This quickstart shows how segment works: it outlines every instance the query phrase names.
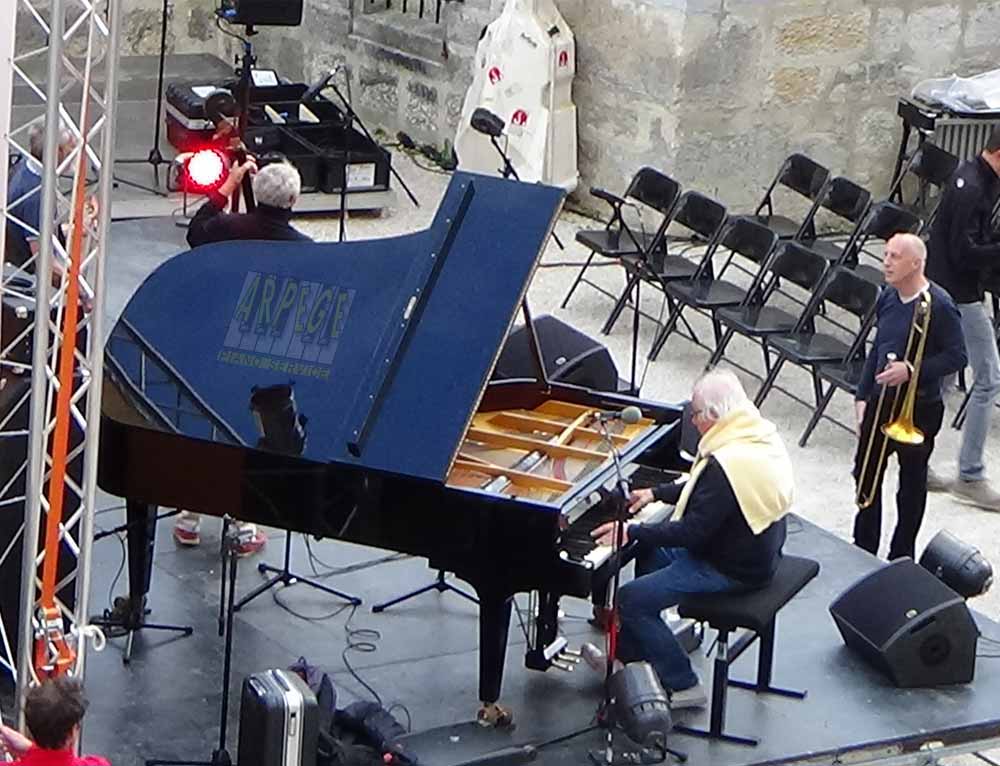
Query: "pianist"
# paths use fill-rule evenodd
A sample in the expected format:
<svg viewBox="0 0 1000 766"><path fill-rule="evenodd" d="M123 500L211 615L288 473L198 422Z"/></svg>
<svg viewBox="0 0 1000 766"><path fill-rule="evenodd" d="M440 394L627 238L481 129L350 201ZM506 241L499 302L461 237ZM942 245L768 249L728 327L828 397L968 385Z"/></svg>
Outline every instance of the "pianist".
<svg viewBox="0 0 1000 766"><path fill-rule="evenodd" d="M633 513L655 499L677 504L672 519L656 524L629 524L624 537L638 542L635 579L620 588L618 602L620 629L616 659L623 662L650 661L670 695L672 708L705 706L707 696L684 651L660 614L689 594L742 591L765 586L773 576L786 534L784 516L791 503L793 486L790 460L773 423L762 418L731 371L711 371L696 383L692 396L691 418L701 437L689 481L684 486L670 485L633 491L629 510ZM613 522L600 526L591 534L609 545L615 528Z"/></svg>
<svg viewBox="0 0 1000 766"><path fill-rule="evenodd" d="M290 223L293 208L300 196L301 180L298 170L286 161L273 162L264 166L258 171L254 159L249 159L242 164L235 164L220 189L209 194L207 200L196 213L188 227L187 242L193 247L213 242L236 240L310 241L309 237L295 229ZM230 198L240 187L246 173L252 174L252 186L256 207L254 211L241 214L225 212Z"/></svg>

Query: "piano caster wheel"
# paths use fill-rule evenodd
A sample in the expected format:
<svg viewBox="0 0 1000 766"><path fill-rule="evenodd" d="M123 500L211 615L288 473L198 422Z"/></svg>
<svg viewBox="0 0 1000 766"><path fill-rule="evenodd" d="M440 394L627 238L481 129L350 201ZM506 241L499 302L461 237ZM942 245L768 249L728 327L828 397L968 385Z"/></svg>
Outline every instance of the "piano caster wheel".
<svg viewBox="0 0 1000 766"><path fill-rule="evenodd" d="M477 722L484 727L507 728L513 726L513 716L512 711L495 703L484 703L479 710L477 714Z"/></svg>

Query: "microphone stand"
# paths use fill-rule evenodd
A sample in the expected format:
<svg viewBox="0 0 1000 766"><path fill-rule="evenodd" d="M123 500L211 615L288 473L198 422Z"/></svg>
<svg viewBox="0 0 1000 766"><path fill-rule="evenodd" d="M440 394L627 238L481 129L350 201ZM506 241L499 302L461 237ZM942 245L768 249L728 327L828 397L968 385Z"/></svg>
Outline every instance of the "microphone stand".
<svg viewBox="0 0 1000 766"><path fill-rule="evenodd" d="M225 637L225 643L222 679L222 695L218 746L207 761L168 760L146 760L144 766L232 766L233 760L227 748L227 731L229 704L229 691L232 661L232 651L235 595L237 571L239 534L232 518L226 514L223 518L223 528L221 545L222 569L220 583L220 608L218 621L219 635Z"/></svg>
<svg viewBox="0 0 1000 766"><path fill-rule="evenodd" d="M503 161L503 166L500 170L501 174L504 179L512 178L517 181L521 180L517 172L510 161L509 157L498 141L496 135L489 135L490 141L501 157ZM554 229L552 235L554 240L561 250L566 250Z"/></svg>
<svg viewBox="0 0 1000 766"><path fill-rule="evenodd" d="M333 91L344 106L345 114L345 136L349 133L350 128L356 123L358 127L366 138L374 145L381 148L355 111L349 99L345 97L334 81L327 85ZM420 207L419 201L394 167L390 161L388 168L391 174L403 189L415 207ZM345 156L343 187L341 197L342 203L346 192L347 174L347 156ZM350 152L346 145L345 152ZM342 218L344 210L342 206Z"/></svg>

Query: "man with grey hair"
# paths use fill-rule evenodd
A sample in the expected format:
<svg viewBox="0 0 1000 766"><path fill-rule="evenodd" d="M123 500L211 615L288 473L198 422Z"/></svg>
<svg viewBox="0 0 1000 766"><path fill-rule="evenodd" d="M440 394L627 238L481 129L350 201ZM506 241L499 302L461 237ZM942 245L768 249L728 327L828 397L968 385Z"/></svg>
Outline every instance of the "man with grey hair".
<svg viewBox="0 0 1000 766"><path fill-rule="evenodd" d="M708 698L686 654L660 613L693 594L747 591L766 586L775 574L786 535L785 516L793 500L792 463L773 423L764 419L749 399L738 379L729 371L717 370L707 373L694 386L691 401L691 419L701 436L691 473L685 484L665 484L652 489L637 489L631 493L629 511L634 513L655 499L676 506L671 518L658 524L628 524L623 531L624 542L637 541L635 578L620 588L617 607L621 626L615 658L623 662L649 661L669 693L672 708L705 706ZM616 532L616 521L597 527L592 536L609 545ZM585 645L583 654L591 665L600 665L601 650Z"/></svg>
<svg viewBox="0 0 1000 766"><path fill-rule="evenodd" d="M7 235L11 240L6 247L9 262L21 265L37 252L39 232L41 228L41 180L46 128L44 121L35 121L28 129L28 155L22 157L15 166L8 180L7 193L8 214L10 223L7 227ZM75 144L72 133L60 123L57 147L57 162L62 164Z"/></svg>
<svg viewBox="0 0 1000 766"><path fill-rule="evenodd" d="M210 193L206 202L197 212L189 225L187 241L193 247L212 242L235 240L311 241L309 237L292 227L289 221L301 190L301 180L298 170L286 161L271 162L258 171L256 161L248 158L245 162L234 165L226 179L218 189ZM237 214L224 212L233 193L240 189L244 177L248 172L253 176L252 185L256 206L252 212Z"/></svg>

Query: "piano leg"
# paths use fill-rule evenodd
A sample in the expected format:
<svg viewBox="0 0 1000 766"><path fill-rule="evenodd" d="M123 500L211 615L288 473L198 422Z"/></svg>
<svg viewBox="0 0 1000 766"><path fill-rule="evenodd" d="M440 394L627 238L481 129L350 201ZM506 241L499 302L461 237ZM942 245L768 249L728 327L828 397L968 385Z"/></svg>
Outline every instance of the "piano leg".
<svg viewBox="0 0 1000 766"><path fill-rule="evenodd" d="M479 692L482 705L477 716L481 723L501 727L511 725L513 718L511 712L497 704L501 690L512 605L512 596L508 594L493 593L477 589L479 600Z"/></svg>

